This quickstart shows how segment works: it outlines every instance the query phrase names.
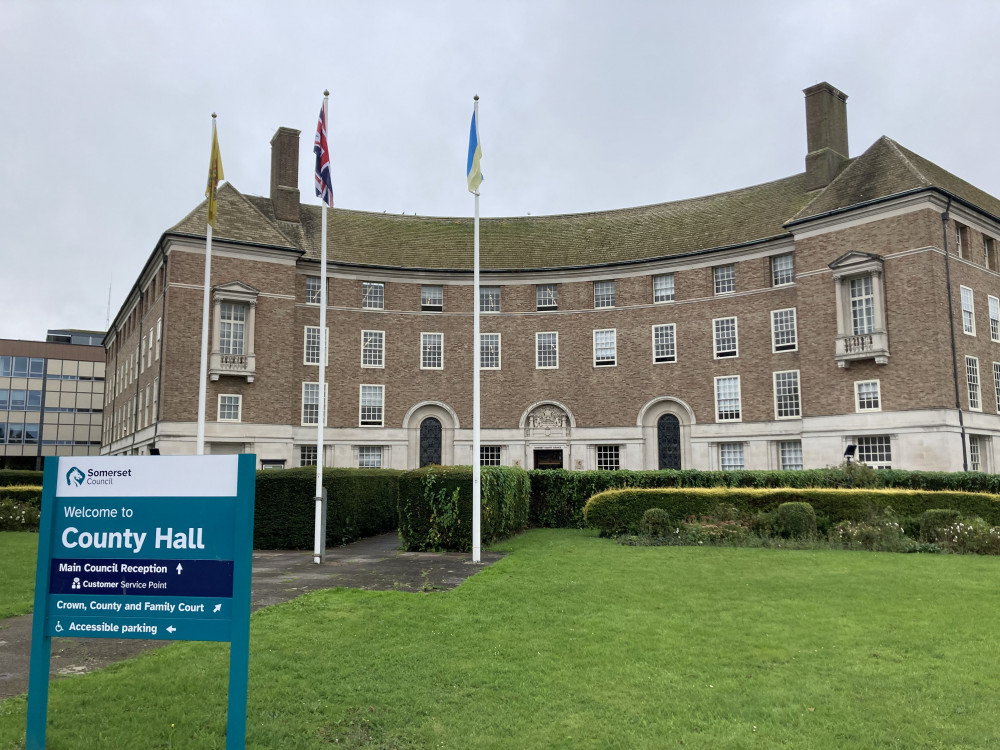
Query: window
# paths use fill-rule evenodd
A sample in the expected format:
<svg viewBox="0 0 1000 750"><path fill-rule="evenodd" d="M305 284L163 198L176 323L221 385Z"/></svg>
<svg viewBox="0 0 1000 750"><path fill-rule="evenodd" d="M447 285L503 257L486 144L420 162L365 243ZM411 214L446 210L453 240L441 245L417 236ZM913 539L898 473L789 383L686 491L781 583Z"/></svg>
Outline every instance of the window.
<svg viewBox="0 0 1000 750"><path fill-rule="evenodd" d="M500 290L500 286L480 286L479 305L480 303L480 312L500 312L501 308Z"/></svg>
<svg viewBox="0 0 1000 750"><path fill-rule="evenodd" d="M729 294L735 292L735 267L732 263L728 265L713 267L714 289L715 295Z"/></svg>
<svg viewBox="0 0 1000 750"><path fill-rule="evenodd" d="M10 391L10 411L24 411L26 407L26 398L27 391L20 389L15 389Z"/></svg>
<svg viewBox="0 0 1000 750"><path fill-rule="evenodd" d="M0 376L27 377L37 378L44 376L44 358L37 358L4 356L0 358Z"/></svg>
<svg viewBox="0 0 1000 750"><path fill-rule="evenodd" d="M616 445L598 445L596 448L596 464L598 470L619 470L620 466L620 447Z"/></svg>
<svg viewBox="0 0 1000 750"><path fill-rule="evenodd" d="M153 383L152 408L152 418L153 422L156 422L158 417L159 383L159 378L155 378Z"/></svg>
<svg viewBox="0 0 1000 750"><path fill-rule="evenodd" d="M653 357L655 363L676 362L676 347L675 324L652 325Z"/></svg>
<svg viewBox="0 0 1000 750"><path fill-rule="evenodd" d="M217 420L221 422L241 422L241 395L220 394L218 398L218 413Z"/></svg>
<svg viewBox="0 0 1000 750"><path fill-rule="evenodd" d="M558 332L546 332L544 333L536 333L536 369L551 369L558 368Z"/></svg>
<svg viewBox="0 0 1000 750"><path fill-rule="evenodd" d="M536 310L552 310L557 309L558 305L557 288L557 284L540 284L536 286Z"/></svg>
<svg viewBox="0 0 1000 750"><path fill-rule="evenodd" d="M24 425L23 440L24 444L38 444L39 438L39 427L38 423L25 423Z"/></svg>
<svg viewBox="0 0 1000 750"><path fill-rule="evenodd" d="M773 373L775 412L776 419L787 419L801 417L799 370Z"/></svg>
<svg viewBox="0 0 1000 750"><path fill-rule="evenodd" d="M738 343L737 320L736 316L727 318L713 319L714 335L714 354L715 358L738 357Z"/></svg>
<svg viewBox="0 0 1000 750"><path fill-rule="evenodd" d="M956 222L956 252L958 256L964 259L970 259L970 254L969 231L967 227Z"/></svg>
<svg viewBox="0 0 1000 750"><path fill-rule="evenodd" d="M501 369L501 352L500 348L501 338L501 333L486 333L480 335L480 365L481 369L486 369L497 370Z"/></svg>
<svg viewBox="0 0 1000 750"><path fill-rule="evenodd" d="M740 376L724 376L715 378L716 406L716 422L733 421L741 421Z"/></svg>
<svg viewBox="0 0 1000 750"><path fill-rule="evenodd" d="M969 356L965 356L965 361L967 380L969 405L969 409L973 411L982 411L982 407L980 390L979 367L978 358Z"/></svg>
<svg viewBox="0 0 1000 750"><path fill-rule="evenodd" d="M612 366L616 365L616 329L593 330L594 366L600 367L605 366Z"/></svg>
<svg viewBox="0 0 1000 750"><path fill-rule="evenodd" d="M993 369L995 389L995 395L997 407L997 412L1000 413L1000 362L993 362Z"/></svg>
<svg viewBox="0 0 1000 750"><path fill-rule="evenodd" d="M226 355L242 355L244 351L244 343L246 316L246 305L240 303L222 302L220 309L220 353Z"/></svg>
<svg viewBox="0 0 1000 750"><path fill-rule="evenodd" d="M367 368L384 368L384 331L368 330L362 330L362 343L361 366Z"/></svg>
<svg viewBox="0 0 1000 750"><path fill-rule="evenodd" d="M744 444L735 442L719 443L719 458L721 470L728 471L743 470L745 466L744 457Z"/></svg>
<svg viewBox="0 0 1000 750"><path fill-rule="evenodd" d="M360 385L360 426L383 426L384 385Z"/></svg>
<svg viewBox="0 0 1000 750"><path fill-rule="evenodd" d="M309 365L320 365L320 354L322 347L319 326L305 326L304 331L304 364ZM328 364L328 346L324 358L324 364ZM329 340L329 329L327 329L325 338Z"/></svg>
<svg viewBox="0 0 1000 750"><path fill-rule="evenodd" d="M443 333L421 333L421 369L443 369Z"/></svg>
<svg viewBox="0 0 1000 750"><path fill-rule="evenodd" d="M148 346L146 355L147 361L147 367L151 367L153 359L153 349L154 341L153 334L154 330L153 327L150 327L148 333Z"/></svg>
<svg viewBox="0 0 1000 750"><path fill-rule="evenodd" d="M358 464L359 468L382 468L382 446L359 446L358 452L359 460Z"/></svg>
<svg viewBox="0 0 1000 750"><path fill-rule="evenodd" d="M996 240L990 237L984 236L984 262L986 267L993 271L1000 270L998 267L998 259L996 245Z"/></svg>
<svg viewBox="0 0 1000 750"><path fill-rule="evenodd" d="M306 303L319 305L321 302L321 278L316 276L306 276Z"/></svg>
<svg viewBox="0 0 1000 750"><path fill-rule="evenodd" d="M362 309L384 309L384 283L380 282L362 282Z"/></svg>
<svg viewBox="0 0 1000 750"><path fill-rule="evenodd" d="M874 295L871 275L859 278L851 279L849 284L851 308L852 331L854 335L861 335L871 333L874 329Z"/></svg>
<svg viewBox="0 0 1000 750"><path fill-rule="evenodd" d="M422 285L421 290L421 310L426 311L441 311L443 308L443 286L439 285Z"/></svg>
<svg viewBox="0 0 1000 750"><path fill-rule="evenodd" d="M969 467L971 471L982 471L982 461L981 440L979 436L973 435L968 435L969 453Z"/></svg>
<svg viewBox="0 0 1000 750"><path fill-rule="evenodd" d="M500 446L480 446L480 466L501 466L501 450Z"/></svg>
<svg viewBox="0 0 1000 750"><path fill-rule="evenodd" d="M871 380L869 381L855 381L856 407L856 412L871 411L881 411L880 386L880 380Z"/></svg>
<svg viewBox="0 0 1000 750"><path fill-rule="evenodd" d="M0 355L0 377L10 377L12 374L12 357L8 355Z"/></svg>
<svg viewBox="0 0 1000 750"><path fill-rule="evenodd" d="M0 389L0 411L5 411L9 409L9 405L10 393L9 389Z"/></svg>
<svg viewBox="0 0 1000 750"><path fill-rule="evenodd" d="M302 387L302 425L317 425L319 413L319 384L315 382L303 382ZM324 426L327 422L328 392L328 388L324 383Z"/></svg>
<svg viewBox="0 0 1000 750"><path fill-rule="evenodd" d="M771 257L771 273L773 286L780 286L794 283L794 264L793 255L790 253Z"/></svg>
<svg viewBox="0 0 1000 750"><path fill-rule="evenodd" d="M7 444L19 444L23 443L24 435L24 425L20 423L11 423L7 425Z"/></svg>
<svg viewBox="0 0 1000 750"><path fill-rule="evenodd" d="M776 353L782 351L797 351L797 341L796 308L790 308L771 311L772 335L772 351Z"/></svg>
<svg viewBox="0 0 1000 750"><path fill-rule="evenodd" d="M29 377L34 378L38 378L43 377L45 368L45 362L44 358L29 358Z"/></svg>
<svg viewBox="0 0 1000 750"><path fill-rule="evenodd" d="M675 300L675 289L674 274L662 274L653 277L653 303L660 303L669 302Z"/></svg>
<svg viewBox="0 0 1000 750"><path fill-rule="evenodd" d="M158 318L156 326L156 343L155 358L159 361L161 350L162 328L162 318Z"/></svg>
<svg viewBox="0 0 1000 750"><path fill-rule="evenodd" d="M860 436L854 439L857 446L856 456L858 461L874 468L891 468L892 457L891 452L891 441L889 436L881 435L879 436Z"/></svg>
<svg viewBox="0 0 1000 750"><path fill-rule="evenodd" d="M317 446L313 445L314 446L300 446L299 451L299 466L314 466L318 464L317 453Z"/></svg>
<svg viewBox="0 0 1000 750"><path fill-rule="evenodd" d="M973 291L968 287L960 286L962 313L963 332L974 336L976 333L975 324L974 301Z"/></svg>
<svg viewBox="0 0 1000 750"><path fill-rule="evenodd" d="M781 441L779 444L779 452L780 468L783 470L803 470L802 448L801 441L796 440L794 441Z"/></svg>
<svg viewBox="0 0 1000 750"><path fill-rule="evenodd" d="M615 307L615 280L607 280L594 282L594 309Z"/></svg>
<svg viewBox="0 0 1000 750"><path fill-rule="evenodd" d="M1000 342L1000 299L991 295L988 296L989 314L991 340L995 342Z"/></svg>

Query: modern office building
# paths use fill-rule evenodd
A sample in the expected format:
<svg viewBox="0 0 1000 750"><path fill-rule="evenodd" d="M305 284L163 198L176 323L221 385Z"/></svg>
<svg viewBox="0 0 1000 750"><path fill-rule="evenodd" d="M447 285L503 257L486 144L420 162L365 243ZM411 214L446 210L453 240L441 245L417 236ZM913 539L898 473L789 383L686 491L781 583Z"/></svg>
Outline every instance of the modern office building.
<svg viewBox="0 0 1000 750"><path fill-rule="evenodd" d="M328 347L321 346L319 308L320 207L301 203L298 188L299 131L280 128L272 139L270 195L245 195L229 184L222 186L213 246L207 452L255 452L262 467L314 464L316 419L326 420L326 465L408 468L429 463L469 463L472 457L473 303L482 309L482 458L485 463L575 469L654 468L747 469L818 467L839 463L850 444L869 465L915 469L994 470L1000 430L1000 201L884 136L855 159L848 154L846 96L825 82L805 90L807 145L804 172L758 185L690 200L585 214L484 219L481 226L482 288L473 301L472 219L398 216L339 209L329 211ZM194 453L195 447L206 215L205 203L163 233L105 338L109 383L104 453ZM318 362L325 356L328 407L319 415Z"/></svg>
<svg viewBox="0 0 1000 750"><path fill-rule="evenodd" d="M100 332L69 330L50 330L45 342L0 339L0 468L41 469L44 456L84 456L100 454L102 413L104 396L105 354L101 345L104 334Z"/></svg>

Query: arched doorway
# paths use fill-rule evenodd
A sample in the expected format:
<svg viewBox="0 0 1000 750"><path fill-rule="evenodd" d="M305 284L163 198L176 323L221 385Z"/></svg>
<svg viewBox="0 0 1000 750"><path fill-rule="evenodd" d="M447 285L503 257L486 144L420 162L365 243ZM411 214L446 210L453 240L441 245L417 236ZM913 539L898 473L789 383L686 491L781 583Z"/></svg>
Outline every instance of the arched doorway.
<svg viewBox="0 0 1000 750"><path fill-rule="evenodd" d="M657 435L658 469L682 469L681 454L681 446L680 423L678 417L670 413L665 413L657 420Z"/></svg>
<svg viewBox="0 0 1000 750"><path fill-rule="evenodd" d="M422 467L431 464L442 465L442 424L436 417L428 417L420 423L419 450L419 466Z"/></svg>

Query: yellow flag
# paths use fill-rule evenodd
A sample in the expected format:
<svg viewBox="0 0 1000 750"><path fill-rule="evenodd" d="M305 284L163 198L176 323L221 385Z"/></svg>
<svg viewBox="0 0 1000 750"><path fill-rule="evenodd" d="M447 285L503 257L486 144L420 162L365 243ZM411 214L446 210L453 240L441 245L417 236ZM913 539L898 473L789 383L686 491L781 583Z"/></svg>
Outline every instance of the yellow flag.
<svg viewBox="0 0 1000 750"><path fill-rule="evenodd" d="M213 136L207 187L205 195L209 200L208 215L208 224L215 228L217 208L217 187L219 182L224 179L223 167L222 165L216 130L213 121Z"/></svg>

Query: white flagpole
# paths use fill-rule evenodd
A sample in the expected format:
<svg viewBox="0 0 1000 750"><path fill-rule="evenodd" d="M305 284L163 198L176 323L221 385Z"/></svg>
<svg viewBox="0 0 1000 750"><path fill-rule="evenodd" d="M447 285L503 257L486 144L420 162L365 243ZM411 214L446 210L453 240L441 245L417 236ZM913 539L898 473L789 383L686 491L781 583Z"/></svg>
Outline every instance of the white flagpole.
<svg viewBox="0 0 1000 750"><path fill-rule="evenodd" d="M209 310L210 305L212 224L207 222L206 250L205 258L203 300L199 384L199 394L196 439L196 455L204 455L205 426L207 387L208 354ZM216 137L216 114L212 113L213 144Z"/></svg>
<svg viewBox="0 0 1000 750"><path fill-rule="evenodd" d="M474 367L473 402L473 505L472 548L473 562L480 562L481 554L481 466L480 435L481 431L480 410L480 375L481 361L480 324L480 268L479 227L479 194L478 189L475 193L474 237L474 345L473 349ZM476 137L478 145L478 94L474 98L474 112L477 130Z"/></svg>
<svg viewBox="0 0 1000 750"><path fill-rule="evenodd" d="M320 304L319 324L320 346L318 381L317 452L315 525L313 563L318 564L324 562L325 555L324 500L322 477L324 462L324 420L326 412L326 360L328 349L328 342L326 332L327 302L327 204L325 199L321 198L321 249ZM329 93L327 89L324 93L323 108L323 128L327 129L328 117L328 101Z"/></svg>

